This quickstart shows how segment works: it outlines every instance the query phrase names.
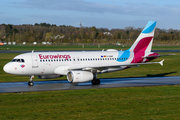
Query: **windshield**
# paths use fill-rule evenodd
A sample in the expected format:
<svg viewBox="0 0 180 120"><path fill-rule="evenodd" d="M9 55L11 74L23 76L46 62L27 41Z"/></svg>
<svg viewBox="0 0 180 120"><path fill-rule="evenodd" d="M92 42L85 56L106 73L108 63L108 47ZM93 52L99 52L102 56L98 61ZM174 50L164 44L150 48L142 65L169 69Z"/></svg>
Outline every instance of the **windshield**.
<svg viewBox="0 0 180 120"><path fill-rule="evenodd" d="M14 59L10 62L25 62L24 59Z"/></svg>

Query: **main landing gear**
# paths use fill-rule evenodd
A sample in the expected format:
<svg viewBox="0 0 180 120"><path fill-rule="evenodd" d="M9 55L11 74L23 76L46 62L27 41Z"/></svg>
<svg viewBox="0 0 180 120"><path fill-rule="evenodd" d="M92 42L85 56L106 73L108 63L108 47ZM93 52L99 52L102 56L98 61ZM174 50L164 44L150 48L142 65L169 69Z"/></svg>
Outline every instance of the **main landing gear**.
<svg viewBox="0 0 180 120"><path fill-rule="evenodd" d="M29 76L30 78L30 79L28 83L29 86L33 86L34 83L33 82L34 75Z"/></svg>
<svg viewBox="0 0 180 120"><path fill-rule="evenodd" d="M91 81L92 85L100 85L100 80L98 79L94 79Z"/></svg>

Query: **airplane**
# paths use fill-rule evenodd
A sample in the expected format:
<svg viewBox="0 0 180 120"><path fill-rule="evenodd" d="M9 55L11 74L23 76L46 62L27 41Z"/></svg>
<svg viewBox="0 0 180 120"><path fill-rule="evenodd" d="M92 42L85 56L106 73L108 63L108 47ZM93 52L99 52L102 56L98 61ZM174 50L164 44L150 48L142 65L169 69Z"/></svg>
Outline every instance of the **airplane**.
<svg viewBox="0 0 180 120"><path fill-rule="evenodd" d="M111 49L99 51L88 51L58 52L34 52L34 51L27 53L21 54L13 58L13 60L5 65L2 69L7 73L17 75L22 75L31 77L28 83L29 86L33 86L33 79L35 75L42 79L49 79L61 77L67 74L67 80L71 83L78 83L91 81L93 85L99 85L101 81L97 78L97 74L117 71L122 70L133 67L139 67L139 65L150 64L159 64L163 67L163 60L159 62L148 62L161 56L157 53L151 52L154 34L155 33L156 21L149 21L138 37L133 44L128 50L123 51L119 51L115 49Z"/></svg>

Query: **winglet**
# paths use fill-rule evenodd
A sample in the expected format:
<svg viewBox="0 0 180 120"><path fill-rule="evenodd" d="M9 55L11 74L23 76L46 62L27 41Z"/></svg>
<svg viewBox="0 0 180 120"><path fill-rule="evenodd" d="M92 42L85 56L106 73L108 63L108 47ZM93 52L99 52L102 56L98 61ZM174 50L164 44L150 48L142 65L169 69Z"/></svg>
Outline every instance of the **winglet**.
<svg viewBox="0 0 180 120"><path fill-rule="evenodd" d="M161 64L159 65L163 66L164 59L158 63Z"/></svg>

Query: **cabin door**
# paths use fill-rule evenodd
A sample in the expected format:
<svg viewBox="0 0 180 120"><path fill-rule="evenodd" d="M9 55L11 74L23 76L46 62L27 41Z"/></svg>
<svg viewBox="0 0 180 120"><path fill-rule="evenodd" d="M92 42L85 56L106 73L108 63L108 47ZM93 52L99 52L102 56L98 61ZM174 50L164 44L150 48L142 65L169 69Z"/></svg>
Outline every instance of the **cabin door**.
<svg viewBox="0 0 180 120"><path fill-rule="evenodd" d="M30 56L32 57L32 68L37 68L38 66L38 60L36 55L35 55Z"/></svg>

